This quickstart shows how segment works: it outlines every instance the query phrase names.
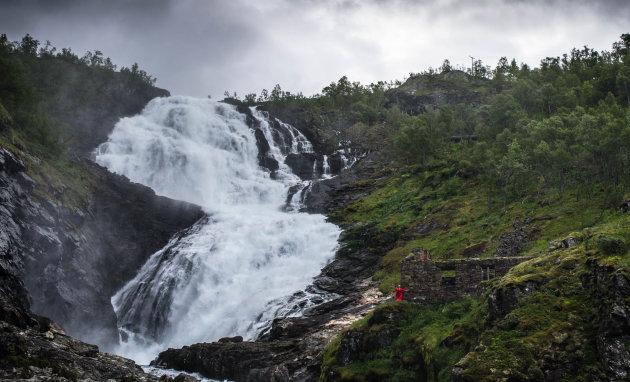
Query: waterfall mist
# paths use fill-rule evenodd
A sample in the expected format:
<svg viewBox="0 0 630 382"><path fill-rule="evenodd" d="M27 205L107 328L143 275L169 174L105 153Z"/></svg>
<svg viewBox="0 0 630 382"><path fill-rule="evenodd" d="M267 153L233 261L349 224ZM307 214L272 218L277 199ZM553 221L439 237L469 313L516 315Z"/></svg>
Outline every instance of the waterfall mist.
<svg viewBox="0 0 630 382"><path fill-rule="evenodd" d="M274 176L258 165L258 152L254 131L246 124L246 117L233 106L204 99L171 97L152 100L140 115L121 119L107 141L96 150L96 161L114 172L151 187L159 194L201 205L209 215L194 226L172 238L166 247L152 255L136 276L112 298L122 336L118 353L145 364L162 349L237 335L253 340L277 315L294 315L322 299L303 292L298 308L289 296L305 288L333 256L340 230L321 215L297 214L295 205L287 204L287 192L291 186L307 186L283 164L286 154L313 151L310 142L292 126L280 123L280 129L272 129L264 113L252 109L252 115L271 146L269 153L280 165Z"/></svg>

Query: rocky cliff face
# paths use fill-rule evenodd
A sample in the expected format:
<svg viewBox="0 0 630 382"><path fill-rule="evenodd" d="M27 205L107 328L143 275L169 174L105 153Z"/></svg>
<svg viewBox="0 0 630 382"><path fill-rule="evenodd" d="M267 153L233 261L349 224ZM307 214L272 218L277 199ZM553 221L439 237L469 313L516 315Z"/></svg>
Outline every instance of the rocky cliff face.
<svg viewBox="0 0 630 382"><path fill-rule="evenodd" d="M324 115L319 115L300 108L282 107L279 105L267 104L259 107L262 110L268 112L273 116L295 127L305 135L313 145L315 152L322 154L331 154L338 149L339 141L339 133L343 133L351 127L355 122L350 119L345 113L339 112L331 112Z"/></svg>
<svg viewBox="0 0 630 382"><path fill-rule="evenodd" d="M31 313L28 295L21 280L0 266L0 379L5 380L65 381L70 380L100 380L173 381L171 377L160 378L144 373L142 369L131 360L100 352L98 347L70 338L58 325L46 318ZM192 381L197 379L181 374L174 381Z"/></svg>
<svg viewBox="0 0 630 382"><path fill-rule="evenodd" d="M398 105L401 111L413 115L424 113L428 111L434 111L441 105L449 105L464 104L477 107L487 98L484 94L470 89L488 80L475 78L461 71L456 70L444 74L432 76L430 75L423 75L410 77L405 83L398 87L387 92L386 96L390 105Z"/></svg>
<svg viewBox="0 0 630 382"><path fill-rule="evenodd" d="M0 225L0 266L5 272L23 279L34 312L51 318L62 325L73 336L107 346L116 343L118 338L116 319L110 301L111 295L133 276L149 255L163 246L173 234L191 225L204 214L199 207L158 196L148 188L128 181L86 160L77 159L67 164L75 174L67 178L74 181L71 186L55 178L54 173L34 169L43 165L39 159L22 152L13 152L0 147ZM17 300L25 300L26 294L16 290Z"/></svg>
<svg viewBox="0 0 630 382"><path fill-rule="evenodd" d="M67 156L38 158L26 152L22 143L12 138L13 120L0 104L0 256L0 379L65 380L128 380L151 381L160 379L146 374L133 361L99 352L98 347L70 338L67 334L109 347L118 341L116 320L109 297L134 275L150 254L165 245L173 234L190 226L204 215L200 207L158 196L148 188L128 181L85 159L96 146L105 140L117 121L124 116L138 113L151 98L169 95L164 91L113 72L111 81L93 81L104 86L95 90L95 94L78 97L70 92L73 86L60 85L45 108L64 129L64 145L71 154ZM74 79L91 81L90 72ZM181 375L175 380L192 380Z"/></svg>

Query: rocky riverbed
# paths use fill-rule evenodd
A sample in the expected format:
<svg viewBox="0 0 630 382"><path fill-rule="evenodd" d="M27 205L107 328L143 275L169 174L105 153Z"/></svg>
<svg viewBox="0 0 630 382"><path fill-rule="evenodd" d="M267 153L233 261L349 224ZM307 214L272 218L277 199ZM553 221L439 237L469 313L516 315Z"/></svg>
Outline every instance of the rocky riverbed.
<svg viewBox="0 0 630 382"><path fill-rule="evenodd" d="M365 316L378 304L388 299L379 292L374 282L369 279L364 279L356 285L353 291L336 299L318 306L306 312L303 317L276 319L270 331L255 341L243 341L242 337L225 338L216 342L195 344L178 349L169 349L161 353L152 364L158 367L171 368L188 372L197 372L209 378L239 381L310 381L317 380L320 372L321 353L333 338L357 320Z"/></svg>

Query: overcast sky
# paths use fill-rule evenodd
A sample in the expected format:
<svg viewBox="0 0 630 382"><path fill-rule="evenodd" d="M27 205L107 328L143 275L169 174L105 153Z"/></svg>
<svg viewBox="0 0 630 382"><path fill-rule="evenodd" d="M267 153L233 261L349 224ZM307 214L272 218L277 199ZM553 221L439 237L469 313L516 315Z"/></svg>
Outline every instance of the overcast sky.
<svg viewBox="0 0 630 382"><path fill-rule="evenodd" d="M87 51L100 50L120 67L138 62L141 68L158 79L157 85L177 94L221 98L225 90L236 91L240 96L279 84L286 90L310 95L320 92L323 87L346 74L350 80L365 83L402 79L410 73L440 67L444 59L449 59L453 65L470 66L470 56L483 60L484 64L494 67L502 55L536 67L545 56L558 56L574 47L588 46L600 50L609 50L622 33L630 33L630 0L595 1L577 0L450 0L446 1L414 0L78 0L0 0L0 33L6 33L11 40L18 40L27 33L43 42L49 40L58 48L69 47L81 56Z"/></svg>

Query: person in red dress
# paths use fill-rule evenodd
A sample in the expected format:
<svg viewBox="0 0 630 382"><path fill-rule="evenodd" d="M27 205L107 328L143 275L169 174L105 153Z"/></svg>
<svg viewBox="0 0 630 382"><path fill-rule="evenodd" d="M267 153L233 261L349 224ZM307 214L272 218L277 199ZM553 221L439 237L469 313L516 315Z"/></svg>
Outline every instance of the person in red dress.
<svg viewBox="0 0 630 382"><path fill-rule="evenodd" d="M396 296L396 301L399 301L403 299L403 292L404 292L408 291L404 289L399 285L395 288L394 292L396 293L395 298Z"/></svg>

